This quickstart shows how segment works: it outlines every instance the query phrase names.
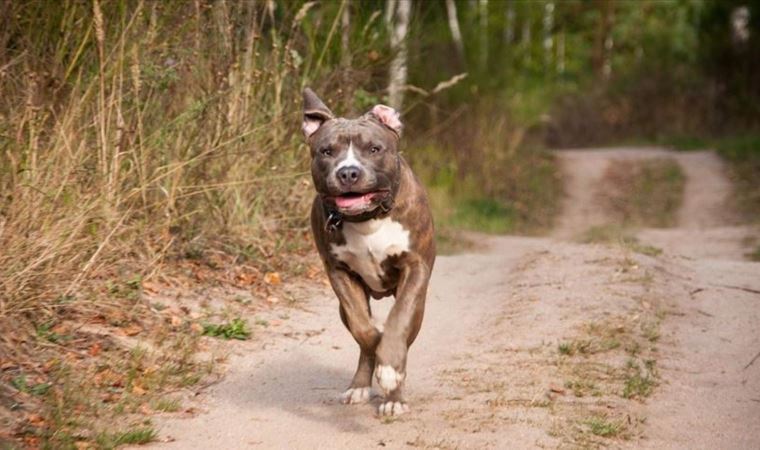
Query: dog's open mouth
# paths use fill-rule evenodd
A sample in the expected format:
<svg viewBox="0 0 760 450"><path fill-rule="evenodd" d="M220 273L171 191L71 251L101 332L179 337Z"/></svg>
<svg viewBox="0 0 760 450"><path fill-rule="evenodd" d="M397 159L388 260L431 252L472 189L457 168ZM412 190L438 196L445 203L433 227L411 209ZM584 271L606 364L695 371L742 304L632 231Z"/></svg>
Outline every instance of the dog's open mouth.
<svg viewBox="0 0 760 450"><path fill-rule="evenodd" d="M354 212L361 212L367 210L373 203L376 199L380 199L385 195L386 191L372 191L374 192L360 193L351 192L332 197L332 199L339 210L349 213Z"/></svg>

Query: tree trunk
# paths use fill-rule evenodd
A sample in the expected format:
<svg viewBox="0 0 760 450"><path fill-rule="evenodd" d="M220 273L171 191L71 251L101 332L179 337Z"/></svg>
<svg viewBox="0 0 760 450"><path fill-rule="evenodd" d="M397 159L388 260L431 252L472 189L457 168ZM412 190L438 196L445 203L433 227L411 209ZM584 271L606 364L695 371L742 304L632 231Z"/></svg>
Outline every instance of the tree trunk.
<svg viewBox="0 0 760 450"><path fill-rule="evenodd" d="M520 45L524 50L524 54L525 62L529 64L532 59L532 47L531 24L531 17L529 13L523 8L522 26L521 33Z"/></svg>
<svg viewBox="0 0 760 450"><path fill-rule="evenodd" d="M458 20L456 5L454 0L446 0L445 4L446 6L449 27L456 48L461 61L465 63L464 56L465 58L463 40L459 24L459 18Z"/></svg>
<svg viewBox="0 0 760 450"><path fill-rule="evenodd" d="M547 74L552 67L553 57L553 52L554 42L553 37L554 15L554 10L555 6L553 2L551 1L545 3L544 7L543 28L543 34L544 62Z"/></svg>
<svg viewBox="0 0 760 450"><path fill-rule="evenodd" d="M488 0L479 0L478 5L479 31L480 48L479 63L481 70L486 70L488 62L489 41L488 36Z"/></svg>
<svg viewBox="0 0 760 450"><path fill-rule="evenodd" d="M560 75L565 73L565 34L563 30L558 34L557 43L557 71Z"/></svg>
<svg viewBox="0 0 760 450"><path fill-rule="evenodd" d="M600 12L600 19L597 28L595 40L595 46L593 58L593 65L596 72L599 76L606 79L610 77L612 69L611 64L612 51L614 44L612 34L612 27L614 19L614 0L597 0L596 5Z"/></svg>
<svg viewBox="0 0 760 450"><path fill-rule="evenodd" d="M404 91L407 80L407 66L408 60L407 35L411 10L411 0L397 0L391 33L391 48L394 54L390 67L388 92L389 92L389 105L397 110L401 110L404 98Z"/></svg>
<svg viewBox="0 0 760 450"><path fill-rule="evenodd" d="M515 36L515 17L514 0L508 0L508 1L505 13L505 28L504 39L506 44L510 44L514 42Z"/></svg>
<svg viewBox="0 0 760 450"><path fill-rule="evenodd" d="M341 19L341 65L345 68L351 66L352 61L350 50L350 34L351 30L350 25L350 8L351 4L350 0L345 0L345 5L344 3Z"/></svg>

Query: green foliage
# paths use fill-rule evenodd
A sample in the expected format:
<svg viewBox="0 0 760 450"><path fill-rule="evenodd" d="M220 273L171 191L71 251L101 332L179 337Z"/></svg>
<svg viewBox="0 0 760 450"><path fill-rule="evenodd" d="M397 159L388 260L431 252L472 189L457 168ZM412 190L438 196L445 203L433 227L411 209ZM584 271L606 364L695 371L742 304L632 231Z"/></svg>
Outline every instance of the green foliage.
<svg viewBox="0 0 760 450"><path fill-rule="evenodd" d="M626 368L626 373L622 395L625 398L644 398L649 396L656 385L656 381L655 360L649 360L645 361L643 370L636 360L632 358L628 362Z"/></svg>
<svg viewBox="0 0 760 450"><path fill-rule="evenodd" d="M11 381L12 386L19 391L37 396L41 396L46 394L53 384L49 383L28 384L27 380L26 375L22 374L13 378Z"/></svg>
<svg viewBox="0 0 760 450"><path fill-rule="evenodd" d="M218 337L229 340L229 339L246 340L250 338L251 332L245 319L239 318L234 318L230 322L221 324L205 324L203 327L203 335L207 336Z"/></svg>
<svg viewBox="0 0 760 450"><path fill-rule="evenodd" d="M755 134L719 139L715 145L719 153L730 161L731 174L736 187L736 201L745 220L754 223L760 223L760 184L758 180L760 176L760 135Z"/></svg>
<svg viewBox="0 0 760 450"><path fill-rule="evenodd" d="M598 436L608 438L617 436L623 429L623 425L618 422L612 421L603 416L594 416L582 422L588 426L591 433Z"/></svg>
<svg viewBox="0 0 760 450"><path fill-rule="evenodd" d="M149 426L140 426L129 430L114 432L104 432L99 434L94 441L103 449L112 449L124 445L139 445L146 444L156 439L158 434L154 428Z"/></svg>
<svg viewBox="0 0 760 450"><path fill-rule="evenodd" d="M655 257L661 255L663 250L657 247L642 243L638 238L632 235L621 225L610 224L606 225L594 226L585 231L580 238L580 242L588 243L616 244L635 252L649 256Z"/></svg>

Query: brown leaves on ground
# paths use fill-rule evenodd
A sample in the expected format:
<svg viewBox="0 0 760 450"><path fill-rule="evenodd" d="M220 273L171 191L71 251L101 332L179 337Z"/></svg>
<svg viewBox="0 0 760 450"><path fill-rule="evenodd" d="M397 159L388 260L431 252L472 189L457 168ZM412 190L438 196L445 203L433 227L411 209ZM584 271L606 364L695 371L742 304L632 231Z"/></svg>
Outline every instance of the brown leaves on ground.
<svg viewBox="0 0 760 450"><path fill-rule="evenodd" d="M268 284L268 285L277 286L281 284L282 280L280 274L276 272L267 272L264 277L264 282Z"/></svg>

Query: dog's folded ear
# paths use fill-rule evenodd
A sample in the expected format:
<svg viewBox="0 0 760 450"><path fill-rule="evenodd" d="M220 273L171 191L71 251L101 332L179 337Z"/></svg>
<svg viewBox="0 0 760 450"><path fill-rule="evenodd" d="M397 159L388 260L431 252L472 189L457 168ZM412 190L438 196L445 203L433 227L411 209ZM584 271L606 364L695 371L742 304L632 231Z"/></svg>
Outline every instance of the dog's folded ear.
<svg viewBox="0 0 760 450"><path fill-rule="evenodd" d="M400 120L400 113L393 108L382 104L377 104L368 112L375 117L384 125L393 130L399 137L403 128L403 125Z"/></svg>
<svg viewBox="0 0 760 450"><path fill-rule="evenodd" d="M334 118L333 114L329 109L317 96L310 88L305 88L303 92L303 117L302 128L304 135L307 139L316 132L325 121Z"/></svg>

